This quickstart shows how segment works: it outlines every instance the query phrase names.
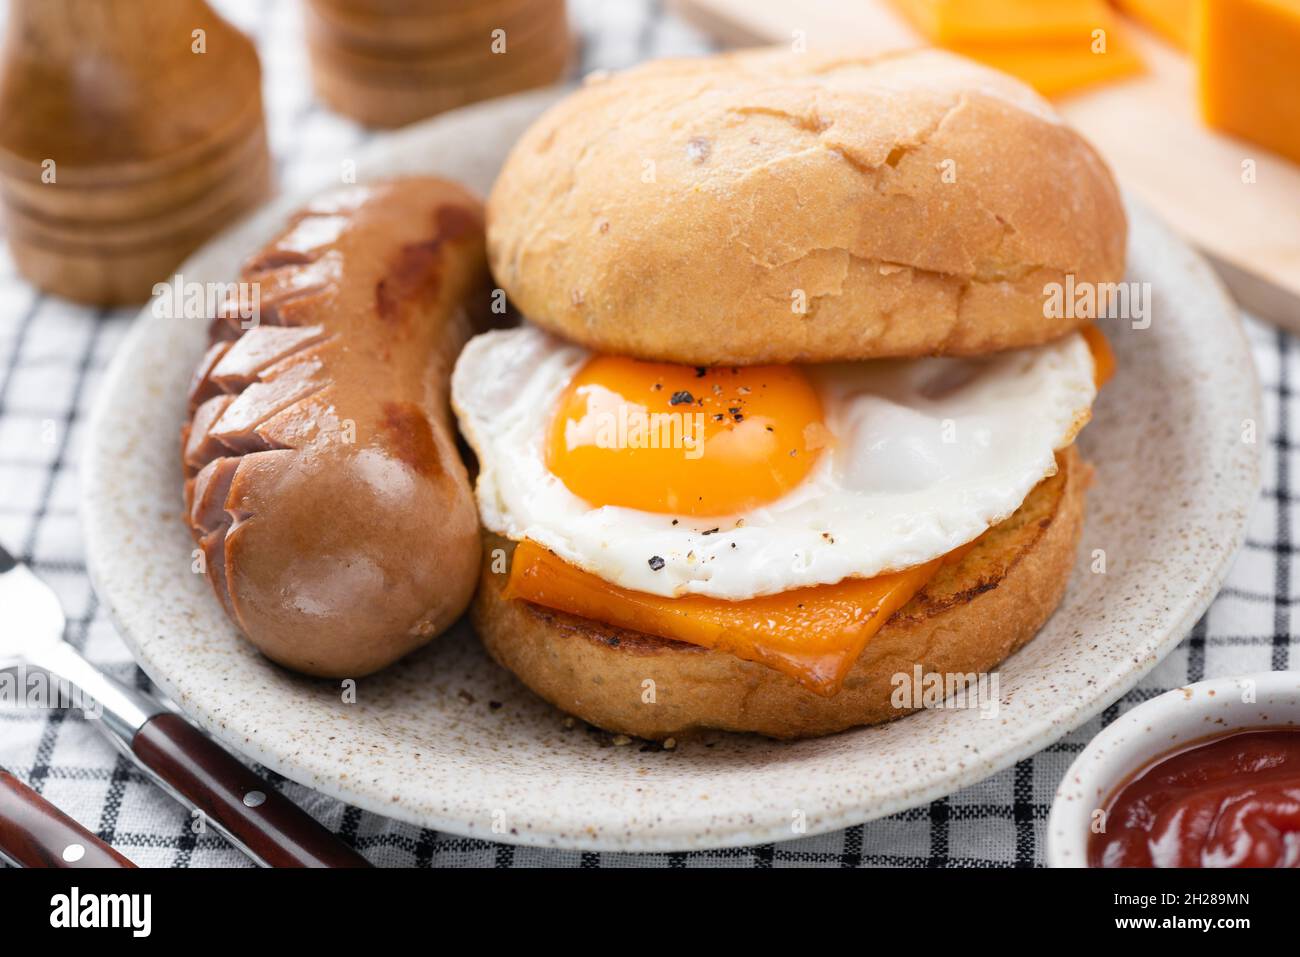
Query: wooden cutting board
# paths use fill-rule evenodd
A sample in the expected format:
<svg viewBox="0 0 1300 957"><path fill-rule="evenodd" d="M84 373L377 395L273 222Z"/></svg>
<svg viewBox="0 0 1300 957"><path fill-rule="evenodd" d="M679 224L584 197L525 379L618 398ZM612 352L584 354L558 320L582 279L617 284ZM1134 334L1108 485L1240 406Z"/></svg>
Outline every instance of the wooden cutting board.
<svg viewBox="0 0 1300 957"><path fill-rule="evenodd" d="M1057 107L1104 155L1123 184L1208 254L1242 306L1300 334L1300 167L1259 147L1209 130L1198 120L1194 68L1186 56L1130 20L1124 19L1125 32L1147 65L1144 75L1099 86L1055 100ZM883 0L671 0L676 12L730 46L793 42L799 36L810 50L842 48L849 45L873 51L923 45L926 41ZM1253 159L1255 182L1243 182L1243 162Z"/></svg>

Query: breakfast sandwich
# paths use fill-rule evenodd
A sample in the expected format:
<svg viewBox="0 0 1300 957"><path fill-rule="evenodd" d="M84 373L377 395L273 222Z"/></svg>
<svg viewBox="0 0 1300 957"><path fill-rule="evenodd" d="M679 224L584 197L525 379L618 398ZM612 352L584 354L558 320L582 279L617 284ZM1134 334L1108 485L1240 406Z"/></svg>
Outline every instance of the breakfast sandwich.
<svg viewBox="0 0 1300 957"><path fill-rule="evenodd" d="M709 727L789 738L823 734L904 715L893 695L899 673L984 674L1032 637L1060 602L1075 560L1089 472L1073 444L1113 363L1105 340L1085 317L1044 308L1052 284L1114 284L1124 273L1126 224L1118 192L1104 163L1037 95L1015 80L945 53L925 51L871 58L757 51L703 59L659 62L590 81L535 122L513 150L488 201L488 253L494 275L527 321L471 339L453 371L452 400L462 433L478 458L477 500L486 538L473 622L490 654L547 701L605 730L659 739Z"/></svg>

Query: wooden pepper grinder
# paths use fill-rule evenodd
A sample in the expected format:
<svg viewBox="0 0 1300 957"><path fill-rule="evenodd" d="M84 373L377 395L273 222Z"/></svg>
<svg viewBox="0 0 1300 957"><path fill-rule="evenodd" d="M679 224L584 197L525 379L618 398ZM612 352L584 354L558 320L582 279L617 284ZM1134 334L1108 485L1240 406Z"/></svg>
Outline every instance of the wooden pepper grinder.
<svg viewBox="0 0 1300 957"><path fill-rule="evenodd" d="M270 169L261 96L259 63L253 44L200 0L12 0L0 71L0 199L11 251L19 270L39 288L82 302L105 305L143 301L201 241L264 198L269 191Z"/></svg>

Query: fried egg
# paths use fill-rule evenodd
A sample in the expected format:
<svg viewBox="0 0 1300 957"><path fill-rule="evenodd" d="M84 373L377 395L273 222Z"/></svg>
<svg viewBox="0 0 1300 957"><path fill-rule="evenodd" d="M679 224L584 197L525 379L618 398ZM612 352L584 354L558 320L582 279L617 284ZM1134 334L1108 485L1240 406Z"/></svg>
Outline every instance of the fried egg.
<svg viewBox="0 0 1300 957"><path fill-rule="evenodd" d="M1015 512L1036 484L1056 471L1055 452L1069 445L1088 418L1096 392L1094 358L1080 333L1043 346L972 359L938 358L869 361L818 366L688 367L594 354L529 326L478 335L462 352L452 378L452 401L462 432L479 459L476 493L484 527L514 540L530 540L613 585L661 596L699 595L739 600L910 568L949 553Z"/></svg>

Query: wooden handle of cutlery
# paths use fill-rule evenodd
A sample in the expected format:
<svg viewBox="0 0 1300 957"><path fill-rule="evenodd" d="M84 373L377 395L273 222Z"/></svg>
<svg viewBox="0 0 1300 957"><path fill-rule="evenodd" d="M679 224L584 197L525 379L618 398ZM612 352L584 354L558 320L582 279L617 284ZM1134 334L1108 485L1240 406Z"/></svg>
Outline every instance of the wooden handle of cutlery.
<svg viewBox="0 0 1300 957"><path fill-rule="evenodd" d="M329 868L370 867L369 862L177 714L165 713L154 716L136 732L131 747L138 758L212 821L220 826L237 842L269 866Z"/></svg>
<svg viewBox="0 0 1300 957"><path fill-rule="evenodd" d="M0 770L0 851L20 866L48 868L135 868L131 861L94 835L7 771Z"/></svg>

